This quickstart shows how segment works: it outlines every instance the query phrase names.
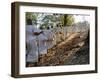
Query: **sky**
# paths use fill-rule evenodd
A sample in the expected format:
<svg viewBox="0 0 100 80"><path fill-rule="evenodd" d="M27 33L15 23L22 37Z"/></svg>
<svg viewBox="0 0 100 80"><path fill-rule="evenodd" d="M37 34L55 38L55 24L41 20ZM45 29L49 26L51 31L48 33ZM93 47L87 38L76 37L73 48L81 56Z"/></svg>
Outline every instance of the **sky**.
<svg viewBox="0 0 100 80"><path fill-rule="evenodd" d="M80 22L85 21L91 22L90 21L90 16L82 15L84 16L80 15L74 15L75 21L75 23L82 21Z"/></svg>

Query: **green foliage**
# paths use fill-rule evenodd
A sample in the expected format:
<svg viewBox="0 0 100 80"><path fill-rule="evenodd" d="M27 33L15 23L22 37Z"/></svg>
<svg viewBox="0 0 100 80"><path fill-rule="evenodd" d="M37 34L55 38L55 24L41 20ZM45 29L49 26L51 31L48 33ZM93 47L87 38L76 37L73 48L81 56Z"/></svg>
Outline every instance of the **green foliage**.
<svg viewBox="0 0 100 80"><path fill-rule="evenodd" d="M74 19L73 15L65 14L64 14L61 19L63 25L66 26L70 26L74 24Z"/></svg>
<svg viewBox="0 0 100 80"><path fill-rule="evenodd" d="M74 19L72 15L68 15L70 16L67 16L66 20L67 18L66 22L67 20L67 25L70 26L74 24Z"/></svg>
<svg viewBox="0 0 100 80"><path fill-rule="evenodd" d="M26 19L30 19L35 20L37 16L38 15L31 12L27 12L26 15Z"/></svg>
<svg viewBox="0 0 100 80"><path fill-rule="evenodd" d="M26 23L28 24L32 24L30 23L35 24L40 24L40 28L43 29L48 29L49 26L52 26L52 28L57 27L58 24L58 27L61 26L59 27L70 26L74 24L74 19L73 15L65 14L51 14L37 13L27 12L26 15ZM37 23L38 20L40 20L40 23Z"/></svg>
<svg viewBox="0 0 100 80"><path fill-rule="evenodd" d="M46 30L48 26L53 26L56 20L54 15L45 15L43 19L42 18L42 22L43 22L41 26L45 26Z"/></svg>
<svg viewBox="0 0 100 80"><path fill-rule="evenodd" d="M30 22L36 24L37 19L38 15L38 13L27 12L26 15L26 23L29 24L30 24L29 21L30 19Z"/></svg>

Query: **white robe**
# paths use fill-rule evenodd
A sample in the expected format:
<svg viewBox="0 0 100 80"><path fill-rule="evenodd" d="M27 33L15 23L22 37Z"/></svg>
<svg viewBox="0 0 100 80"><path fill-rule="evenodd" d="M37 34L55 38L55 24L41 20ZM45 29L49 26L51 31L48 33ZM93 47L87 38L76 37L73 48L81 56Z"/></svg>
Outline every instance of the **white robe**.
<svg viewBox="0 0 100 80"><path fill-rule="evenodd" d="M26 54L27 54L26 61L29 62L38 62L38 53L37 50L38 52L37 48L38 50L37 44L36 37L32 35L32 31L34 30L34 27L31 25L27 26L25 27L27 27L26 30L26 43L27 47Z"/></svg>

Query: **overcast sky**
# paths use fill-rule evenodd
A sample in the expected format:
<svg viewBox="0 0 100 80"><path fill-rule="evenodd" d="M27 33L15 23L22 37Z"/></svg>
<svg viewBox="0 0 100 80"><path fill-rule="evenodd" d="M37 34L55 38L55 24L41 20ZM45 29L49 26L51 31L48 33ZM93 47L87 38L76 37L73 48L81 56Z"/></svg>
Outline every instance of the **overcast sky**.
<svg viewBox="0 0 100 80"><path fill-rule="evenodd" d="M75 23L82 21L80 22L85 21L91 22L90 21L90 16L88 16L82 15L84 16L80 15L74 15L75 21Z"/></svg>

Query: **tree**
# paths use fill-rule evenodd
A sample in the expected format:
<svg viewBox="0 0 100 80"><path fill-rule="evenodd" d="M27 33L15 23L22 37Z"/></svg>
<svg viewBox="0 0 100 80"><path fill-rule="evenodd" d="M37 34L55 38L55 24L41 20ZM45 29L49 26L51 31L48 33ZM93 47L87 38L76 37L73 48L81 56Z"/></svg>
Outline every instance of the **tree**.
<svg viewBox="0 0 100 80"><path fill-rule="evenodd" d="M74 24L74 19L73 15L65 14L64 14L61 19L63 26L70 26Z"/></svg>
<svg viewBox="0 0 100 80"><path fill-rule="evenodd" d="M38 13L27 12L26 15L26 24L28 25L32 25L32 23L36 24L37 19L38 15Z"/></svg>
<svg viewBox="0 0 100 80"><path fill-rule="evenodd" d="M57 27L57 24L59 28L61 22L61 18L62 14L45 14L42 20L42 22L41 26L45 26L45 29L49 28L48 27L52 28Z"/></svg>
<svg viewBox="0 0 100 80"><path fill-rule="evenodd" d="M46 30L49 26L53 26L53 24L54 24L56 20L54 15L52 14L46 14L42 20L42 25L40 26L45 26Z"/></svg>
<svg viewBox="0 0 100 80"><path fill-rule="evenodd" d="M50 13L52 14L44 13L46 14L42 13L37 13L27 12L26 15L26 24L28 25L37 24L35 25L39 24L39 28L40 26L42 30L43 29L45 28L46 30L49 26L51 28L52 25L52 28L57 27L58 24L58 27L69 26L73 25L74 21L74 19L73 15L65 14L56 14L52 13L54 14ZM42 27L43 27L43 28L42 29Z"/></svg>

